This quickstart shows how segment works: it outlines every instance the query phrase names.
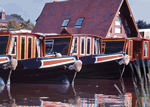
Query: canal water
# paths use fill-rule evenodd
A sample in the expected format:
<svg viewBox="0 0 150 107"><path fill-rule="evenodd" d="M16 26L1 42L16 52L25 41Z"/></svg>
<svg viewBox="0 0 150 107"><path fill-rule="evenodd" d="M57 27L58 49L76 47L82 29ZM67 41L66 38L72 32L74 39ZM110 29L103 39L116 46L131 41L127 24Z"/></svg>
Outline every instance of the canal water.
<svg viewBox="0 0 150 107"><path fill-rule="evenodd" d="M76 79L74 85L64 84L16 84L12 84L9 86L0 86L0 107L52 107L133 107L135 106L137 102L132 80L131 78L124 78L122 81L118 79Z"/></svg>

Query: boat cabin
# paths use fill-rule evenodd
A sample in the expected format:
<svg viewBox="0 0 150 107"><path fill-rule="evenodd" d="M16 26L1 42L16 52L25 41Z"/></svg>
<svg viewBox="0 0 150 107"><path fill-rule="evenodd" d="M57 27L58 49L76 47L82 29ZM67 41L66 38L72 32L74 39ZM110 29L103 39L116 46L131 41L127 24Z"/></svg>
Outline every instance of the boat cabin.
<svg viewBox="0 0 150 107"><path fill-rule="evenodd" d="M149 56L150 51L149 49L150 45L150 41L149 39L137 38L115 38L117 39L113 38L114 39L108 38L110 39L103 39L102 42L102 53L105 54L114 53L118 53L123 52L129 55L130 56L130 60L137 60L150 58L150 54Z"/></svg>
<svg viewBox="0 0 150 107"><path fill-rule="evenodd" d="M101 52L101 37L93 35L87 34L73 34L75 35L69 34L64 35L66 34L63 35L46 35L46 57L54 57L54 55L50 54L54 52L60 53L63 56L77 56L79 57L91 55L100 54Z"/></svg>
<svg viewBox="0 0 150 107"><path fill-rule="evenodd" d="M45 55L44 42L44 38L45 40L44 36L38 34L30 33L18 33L4 32L0 32L0 43L1 47L0 54L2 55L7 54L5 55L10 55L14 58L18 60L28 59L33 58L40 57L44 57Z"/></svg>

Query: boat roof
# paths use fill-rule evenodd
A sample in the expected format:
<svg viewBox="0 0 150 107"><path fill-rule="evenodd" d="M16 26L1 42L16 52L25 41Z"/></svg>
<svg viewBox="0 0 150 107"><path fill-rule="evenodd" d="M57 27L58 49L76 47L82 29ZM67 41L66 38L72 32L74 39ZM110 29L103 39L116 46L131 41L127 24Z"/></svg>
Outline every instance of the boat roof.
<svg viewBox="0 0 150 107"><path fill-rule="evenodd" d="M37 36L40 37L38 36L46 37L44 35L40 34L33 33L27 32L21 32L17 31L19 32L0 32L0 36L4 36L17 35L32 35Z"/></svg>
<svg viewBox="0 0 150 107"><path fill-rule="evenodd" d="M82 37L80 36L84 37L88 36L89 38L89 36L94 37L103 38L101 36L89 34L59 34L55 35L44 35L47 37L63 37L67 36L76 37Z"/></svg>

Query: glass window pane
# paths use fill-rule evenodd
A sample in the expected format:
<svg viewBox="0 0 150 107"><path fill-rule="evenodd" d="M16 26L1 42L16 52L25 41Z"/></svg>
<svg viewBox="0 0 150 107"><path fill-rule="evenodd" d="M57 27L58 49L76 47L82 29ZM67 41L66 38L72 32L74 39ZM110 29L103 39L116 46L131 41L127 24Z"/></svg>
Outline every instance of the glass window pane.
<svg viewBox="0 0 150 107"><path fill-rule="evenodd" d="M85 39L83 38L81 38L81 54L84 54L84 49Z"/></svg>
<svg viewBox="0 0 150 107"><path fill-rule="evenodd" d="M120 17L116 17L115 21L115 25L121 25L121 18Z"/></svg>
<svg viewBox="0 0 150 107"><path fill-rule="evenodd" d="M68 23L69 23L70 19L65 19L62 24L62 27L67 27Z"/></svg>
<svg viewBox="0 0 150 107"><path fill-rule="evenodd" d="M121 33L121 27L115 27L115 33Z"/></svg>
<svg viewBox="0 0 150 107"><path fill-rule="evenodd" d="M79 18L76 23L75 26L81 26L83 22L84 18Z"/></svg>
<svg viewBox="0 0 150 107"><path fill-rule="evenodd" d="M25 53L24 55L25 50L25 37L21 37L21 59L25 59L24 58Z"/></svg>
<svg viewBox="0 0 150 107"><path fill-rule="evenodd" d="M74 38L74 42L73 53L77 53L77 38Z"/></svg>
<svg viewBox="0 0 150 107"><path fill-rule="evenodd" d="M148 42L144 42L144 56L147 57L148 57Z"/></svg>
<svg viewBox="0 0 150 107"><path fill-rule="evenodd" d="M32 38L28 38L28 58L31 58L31 53L32 51L31 52L32 47L32 43L30 42L32 42Z"/></svg>
<svg viewBox="0 0 150 107"><path fill-rule="evenodd" d="M17 37L13 37L14 39L12 52L11 54L16 54L16 49L17 41Z"/></svg>
<svg viewBox="0 0 150 107"><path fill-rule="evenodd" d="M89 37L87 40L87 54L90 54L91 47L90 49L91 42L91 39Z"/></svg>

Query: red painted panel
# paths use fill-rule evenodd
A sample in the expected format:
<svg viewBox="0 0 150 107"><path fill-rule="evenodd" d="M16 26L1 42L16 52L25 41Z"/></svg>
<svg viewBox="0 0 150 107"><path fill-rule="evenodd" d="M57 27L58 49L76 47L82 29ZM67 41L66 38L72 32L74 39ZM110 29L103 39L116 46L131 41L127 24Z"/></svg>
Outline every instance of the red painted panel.
<svg viewBox="0 0 150 107"><path fill-rule="evenodd" d="M66 62L70 61L74 61L74 59L72 57L71 59L67 59L59 60L55 60L43 61L43 66L45 66L55 64Z"/></svg>
<svg viewBox="0 0 150 107"><path fill-rule="evenodd" d="M120 57L122 57L122 55L115 55L117 56L112 56L102 57L98 57L97 60L98 61L108 60Z"/></svg>
<svg viewBox="0 0 150 107"><path fill-rule="evenodd" d="M9 60L7 59L9 58L0 58L0 62L5 61Z"/></svg>

